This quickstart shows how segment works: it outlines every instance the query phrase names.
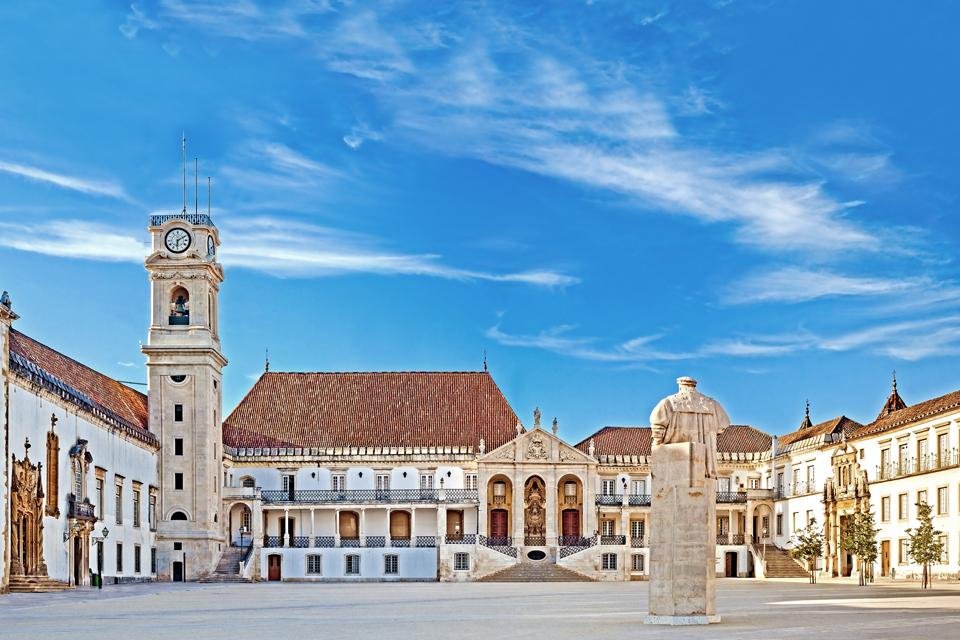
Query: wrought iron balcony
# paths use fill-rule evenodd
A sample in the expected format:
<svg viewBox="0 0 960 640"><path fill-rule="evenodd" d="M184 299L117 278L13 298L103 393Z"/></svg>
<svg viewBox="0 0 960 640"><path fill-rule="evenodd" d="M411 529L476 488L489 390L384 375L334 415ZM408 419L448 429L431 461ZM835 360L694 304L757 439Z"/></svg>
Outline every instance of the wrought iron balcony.
<svg viewBox="0 0 960 640"><path fill-rule="evenodd" d="M623 501L623 494L597 494L595 498L595 503L598 505L614 506L621 505Z"/></svg>
<svg viewBox="0 0 960 640"><path fill-rule="evenodd" d="M730 537L730 544L735 545L741 545L745 544L745 534L732 534Z"/></svg>
<svg viewBox="0 0 960 640"><path fill-rule="evenodd" d="M546 546L546 538L543 536L524 536L524 546Z"/></svg>
<svg viewBox="0 0 960 640"><path fill-rule="evenodd" d="M644 548L648 546L648 540L644 537L632 537L630 541L630 546L634 548Z"/></svg>
<svg viewBox="0 0 960 640"><path fill-rule="evenodd" d="M729 534L723 533L721 534L717 534L716 539L716 545L730 545L730 539Z"/></svg>
<svg viewBox="0 0 960 640"><path fill-rule="evenodd" d="M431 548L437 546L437 536L416 536L415 541L415 546L418 548Z"/></svg>
<svg viewBox="0 0 960 640"><path fill-rule="evenodd" d="M360 504L383 503L478 503L478 491L465 489L401 489L397 490L299 490L295 491L273 490L261 490L261 498L266 503Z"/></svg>
<svg viewBox="0 0 960 640"><path fill-rule="evenodd" d="M898 462L893 462L877 466L877 480L887 480L912 475L936 471L957 466L960 462L957 449L947 450L945 450L916 458L905 459Z"/></svg>
<svg viewBox="0 0 960 640"><path fill-rule="evenodd" d="M651 494L632 494L628 496L628 504L631 506L650 506L651 502Z"/></svg>
<svg viewBox="0 0 960 640"><path fill-rule="evenodd" d="M70 495L69 500L68 517L73 519L94 522L98 519L95 514L95 505L88 500L76 500L74 496Z"/></svg>
<svg viewBox="0 0 960 640"><path fill-rule="evenodd" d="M608 535L600 537L600 545L626 545L626 536L622 535Z"/></svg>
<svg viewBox="0 0 960 640"><path fill-rule="evenodd" d="M314 547L321 548L331 548L335 547L336 541L335 536L316 536L314 539Z"/></svg>
<svg viewBox="0 0 960 640"><path fill-rule="evenodd" d="M154 215L150 216L150 226L161 226L171 220L181 220L196 225L213 226L212 220L210 216L206 214L179 212L181 213Z"/></svg>
<svg viewBox="0 0 960 640"><path fill-rule="evenodd" d="M309 536L294 536L291 541L291 546L295 548L305 548L309 547Z"/></svg>
<svg viewBox="0 0 960 640"><path fill-rule="evenodd" d="M411 541L410 537L391 537L391 547L400 548L405 548L411 546Z"/></svg>
<svg viewBox="0 0 960 640"><path fill-rule="evenodd" d="M476 534L462 534L460 535L449 535L445 537L445 544L457 544L472 545L476 543Z"/></svg>
<svg viewBox="0 0 960 640"><path fill-rule="evenodd" d="M340 537L340 547L348 548L359 547L361 546L359 537Z"/></svg>
<svg viewBox="0 0 960 640"><path fill-rule="evenodd" d="M283 545L281 536L264 536L264 541L263 546L267 548L275 548L282 547Z"/></svg>
<svg viewBox="0 0 960 640"><path fill-rule="evenodd" d="M364 546L370 548L382 548L386 546L386 536L365 536L364 541Z"/></svg>
<svg viewBox="0 0 960 640"><path fill-rule="evenodd" d="M589 538L577 538L578 544L573 545L561 546L559 550L559 557L563 558L574 554L596 545L598 540L597 536L593 536Z"/></svg>
<svg viewBox="0 0 960 640"><path fill-rule="evenodd" d="M481 535L477 537L480 544L513 558L517 558L518 554L517 548L511 545L512 539L509 537L495 537L489 538L486 536Z"/></svg>
<svg viewBox="0 0 960 640"><path fill-rule="evenodd" d="M591 538L587 538L580 536L558 536L558 545L562 547L566 546L583 547L591 546Z"/></svg>
<svg viewBox="0 0 960 640"><path fill-rule="evenodd" d="M721 504L746 503L747 499L747 491L740 491L738 492L718 492L716 495L716 503Z"/></svg>

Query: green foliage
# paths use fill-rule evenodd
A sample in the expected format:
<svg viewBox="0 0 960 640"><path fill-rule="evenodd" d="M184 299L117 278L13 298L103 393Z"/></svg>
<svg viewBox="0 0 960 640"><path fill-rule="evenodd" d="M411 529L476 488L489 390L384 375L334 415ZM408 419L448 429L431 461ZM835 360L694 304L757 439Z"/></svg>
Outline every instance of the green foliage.
<svg viewBox="0 0 960 640"><path fill-rule="evenodd" d="M810 575L811 582L814 582L813 562L820 557L823 551L823 535L822 528L818 526L815 519L811 519L807 526L798 532L796 536L791 540L793 547L792 552L795 557L804 561L807 565Z"/></svg>
<svg viewBox="0 0 960 640"><path fill-rule="evenodd" d="M930 579L929 565L939 562L944 550L944 545L941 539L943 532L934 528L933 523L932 508L928 503L920 502L916 504L917 508L919 526L905 530L909 537L908 553L913 560L923 566L922 587L929 587Z"/></svg>
<svg viewBox="0 0 960 640"><path fill-rule="evenodd" d="M858 511L850 517L845 528L844 534L841 539L841 546L847 551L857 556L860 564L860 582L861 586L866 584L866 569L877 559L879 552L877 537L879 530L875 525L874 515L872 511Z"/></svg>

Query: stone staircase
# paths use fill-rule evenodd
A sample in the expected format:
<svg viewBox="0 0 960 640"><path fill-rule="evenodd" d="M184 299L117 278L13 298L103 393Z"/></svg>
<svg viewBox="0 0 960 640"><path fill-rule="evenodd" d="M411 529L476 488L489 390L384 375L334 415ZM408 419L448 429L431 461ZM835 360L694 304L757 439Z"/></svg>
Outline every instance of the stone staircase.
<svg viewBox="0 0 960 640"><path fill-rule="evenodd" d="M240 563L243 559L247 550L245 547L228 547L223 552L216 568L212 573L198 580L201 583L249 583L251 580L240 575Z"/></svg>
<svg viewBox="0 0 960 640"><path fill-rule="evenodd" d="M593 582L591 578L566 568L547 562L522 562L483 577L479 581L488 582Z"/></svg>
<svg viewBox="0 0 960 640"><path fill-rule="evenodd" d="M793 559L789 552L776 547L772 545L767 545L765 555L766 568L765 573L765 577L770 578L805 578L810 575L803 566ZM757 547L762 555L762 547Z"/></svg>
<svg viewBox="0 0 960 640"><path fill-rule="evenodd" d="M57 581L45 576L33 576L11 575L9 579L9 591L12 593L44 593L64 591L73 589L74 587L63 582Z"/></svg>

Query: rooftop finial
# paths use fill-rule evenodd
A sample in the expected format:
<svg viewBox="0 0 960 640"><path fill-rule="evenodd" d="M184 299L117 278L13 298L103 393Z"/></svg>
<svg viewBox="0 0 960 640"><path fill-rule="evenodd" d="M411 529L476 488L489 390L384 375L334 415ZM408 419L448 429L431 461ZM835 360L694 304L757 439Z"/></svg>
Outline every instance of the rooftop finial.
<svg viewBox="0 0 960 640"><path fill-rule="evenodd" d="M897 392L897 387L896 370L894 369L892 373L892 388L893 392Z"/></svg>
<svg viewBox="0 0 960 640"><path fill-rule="evenodd" d="M185 132L182 132L182 206L183 215L187 213L187 198L186 175L186 145L187 141L185 136Z"/></svg>
<svg viewBox="0 0 960 640"><path fill-rule="evenodd" d="M810 403L808 399L805 402L805 414L802 422L799 429L804 429L809 428L813 426L810 417Z"/></svg>
<svg viewBox="0 0 960 640"><path fill-rule="evenodd" d="M557 417L554 417L552 424L552 433L557 436L559 426L558 419Z"/></svg>
<svg viewBox="0 0 960 640"><path fill-rule="evenodd" d="M4 290L0 296L0 304L9 309L11 308L12 304L8 291Z"/></svg>
<svg viewBox="0 0 960 640"><path fill-rule="evenodd" d="M269 350L267 347L265 350L265 370L264 368L265 373L270 371L270 367L269 354Z"/></svg>
<svg viewBox="0 0 960 640"><path fill-rule="evenodd" d="M808 419L810 415L810 403L808 398L805 403L805 415Z"/></svg>

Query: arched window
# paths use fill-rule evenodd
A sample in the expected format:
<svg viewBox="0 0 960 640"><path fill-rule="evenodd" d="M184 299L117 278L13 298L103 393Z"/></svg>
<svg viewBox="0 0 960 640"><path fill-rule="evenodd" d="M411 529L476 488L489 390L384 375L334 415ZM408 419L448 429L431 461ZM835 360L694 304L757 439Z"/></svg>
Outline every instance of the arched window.
<svg viewBox="0 0 960 640"><path fill-rule="evenodd" d="M183 286L177 286L172 290L170 298L170 306L169 325L189 325L190 321L190 313L189 292Z"/></svg>
<svg viewBox="0 0 960 640"><path fill-rule="evenodd" d="M170 519L174 521L184 521L188 520L187 516L184 512L180 511L176 511L171 515Z"/></svg>

